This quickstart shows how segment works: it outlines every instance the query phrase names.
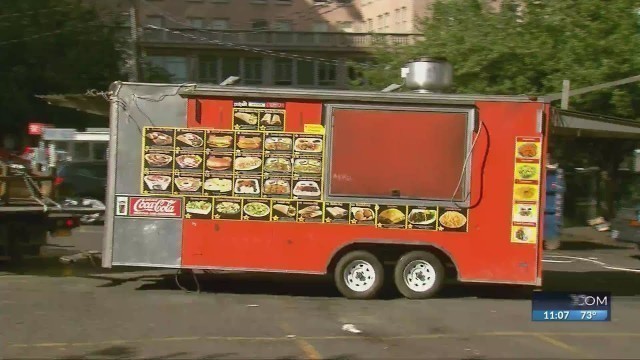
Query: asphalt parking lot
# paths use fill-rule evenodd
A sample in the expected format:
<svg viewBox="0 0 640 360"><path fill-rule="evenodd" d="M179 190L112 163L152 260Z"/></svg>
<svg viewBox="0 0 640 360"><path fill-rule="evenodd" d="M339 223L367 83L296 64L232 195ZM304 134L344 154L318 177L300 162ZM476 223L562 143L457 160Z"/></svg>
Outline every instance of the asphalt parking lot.
<svg viewBox="0 0 640 360"><path fill-rule="evenodd" d="M423 301L409 301L390 294L383 300L357 301L342 299L329 281L325 279L241 274L200 276L201 293L180 290L167 271L101 270L85 265L66 267L53 260L39 260L37 265L0 270L0 358L106 359L147 358L230 359L251 358L286 359L355 359L378 358L497 359L502 358L557 359L633 359L640 353L640 251L576 240L563 250L547 252L545 256L545 290L611 290L614 294L612 321L607 323L535 323L530 321L530 301L526 293L502 286L449 286L439 298ZM53 241L48 251L94 250L100 241L100 228L85 228L73 238ZM191 277L182 276L180 284L189 289L196 289Z"/></svg>

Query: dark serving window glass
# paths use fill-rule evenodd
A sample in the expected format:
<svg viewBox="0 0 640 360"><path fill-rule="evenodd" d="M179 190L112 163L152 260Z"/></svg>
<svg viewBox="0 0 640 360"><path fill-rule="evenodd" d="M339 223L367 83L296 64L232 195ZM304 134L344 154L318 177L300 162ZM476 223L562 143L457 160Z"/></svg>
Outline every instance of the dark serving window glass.
<svg viewBox="0 0 640 360"><path fill-rule="evenodd" d="M338 109L332 112L330 185L328 190L329 196L373 198L400 198L408 200L464 200L466 193L466 176L463 177L460 187L456 189L463 171L467 148L468 122L468 112Z"/></svg>

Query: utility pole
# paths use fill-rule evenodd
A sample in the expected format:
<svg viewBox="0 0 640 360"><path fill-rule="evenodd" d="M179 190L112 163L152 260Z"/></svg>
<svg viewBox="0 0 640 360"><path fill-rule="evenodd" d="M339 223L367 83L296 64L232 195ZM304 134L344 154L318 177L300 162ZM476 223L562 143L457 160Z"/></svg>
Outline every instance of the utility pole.
<svg viewBox="0 0 640 360"><path fill-rule="evenodd" d="M565 110L568 109L570 93L570 80L563 80L562 87L561 109Z"/></svg>
<svg viewBox="0 0 640 360"><path fill-rule="evenodd" d="M130 20L130 45L131 57L129 60L130 64L129 75L129 81L136 82L140 80L141 73L139 43L139 21L138 0L130 0L129 14Z"/></svg>

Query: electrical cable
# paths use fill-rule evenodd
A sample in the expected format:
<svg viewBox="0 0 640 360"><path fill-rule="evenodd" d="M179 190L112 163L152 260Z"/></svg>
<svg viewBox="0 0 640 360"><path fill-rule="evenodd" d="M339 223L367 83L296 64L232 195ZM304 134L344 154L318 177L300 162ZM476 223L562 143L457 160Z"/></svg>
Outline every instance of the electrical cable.
<svg viewBox="0 0 640 360"><path fill-rule="evenodd" d="M178 269L174 276L175 282L178 287L182 290L188 293L189 293L193 292L189 290L185 287L181 285L179 280L179 276L182 272L182 269ZM199 282L193 270L190 270L193 279L196 285L196 293L200 294L201 290Z"/></svg>
<svg viewBox="0 0 640 360"><path fill-rule="evenodd" d="M455 196L461 186L467 170L467 166L474 149L482 131L484 124L478 117L478 132L475 137L469 150L466 155L459 180L450 200L451 202L456 208L461 209L461 207L455 200ZM470 192L468 192L465 197L464 201L470 196Z"/></svg>

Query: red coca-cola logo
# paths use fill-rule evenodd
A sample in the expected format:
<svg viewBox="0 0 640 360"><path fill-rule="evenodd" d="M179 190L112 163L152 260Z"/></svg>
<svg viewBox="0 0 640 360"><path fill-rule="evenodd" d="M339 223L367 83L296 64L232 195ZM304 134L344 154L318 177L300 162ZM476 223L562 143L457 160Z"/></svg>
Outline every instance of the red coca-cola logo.
<svg viewBox="0 0 640 360"><path fill-rule="evenodd" d="M142 216L165 217L181 217L181 212L182 206L181 199L173 198L161 198L139 197L134 197L129 199L130 216Z"/></svg>

